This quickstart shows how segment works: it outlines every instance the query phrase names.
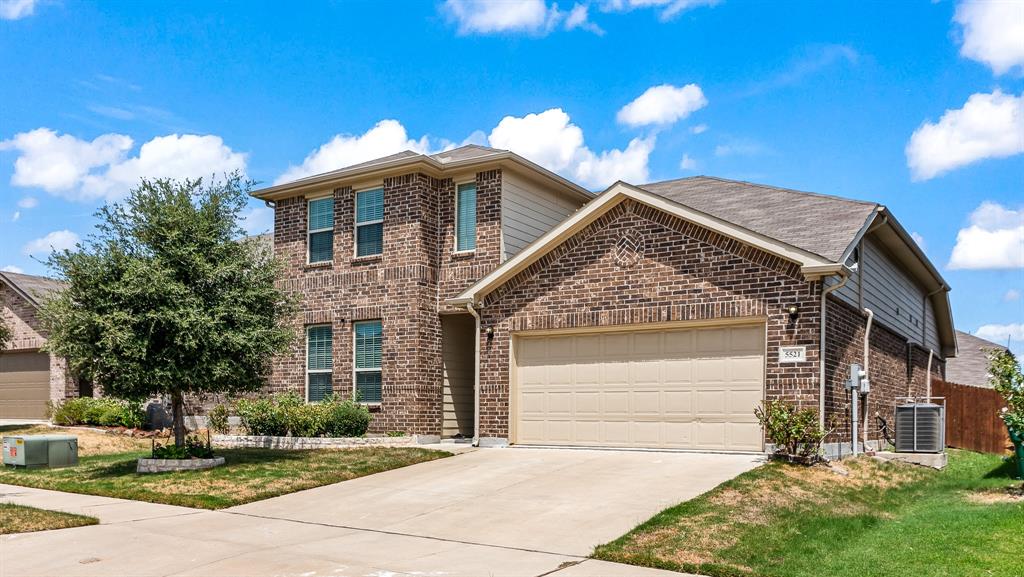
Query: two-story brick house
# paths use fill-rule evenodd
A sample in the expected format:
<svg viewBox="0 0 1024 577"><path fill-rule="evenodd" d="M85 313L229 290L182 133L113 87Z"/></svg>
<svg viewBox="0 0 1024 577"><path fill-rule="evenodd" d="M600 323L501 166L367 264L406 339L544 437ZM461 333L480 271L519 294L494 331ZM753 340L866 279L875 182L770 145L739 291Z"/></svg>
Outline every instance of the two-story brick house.
<svg viewBox="0 0 1024 577"><path fill-rule="evenodd" d="M871 439L878 438L873 413L890 414L898 396L926 394L929 373L941 376L945 359L956 351L946 283L888 209L877 204L702 176L637 186L619 182L598 196L512 153L472 145L432 156L408 152L254 192L275 207L274 253L287 263L286 288L301 297L302 313L294 322L305 338L274 364L271 389L297 391L313 402L329 392L355 396L375 410L374 430L478 438L482 444L530 444L761 451L765 443L752 411L765 399L783 399L818 408L823 419L839 423L833 440L849 442L851 393L843 387L851 363L868 361L872 388L859 415ZM871 315L868 356L862 343Z"/></svg>

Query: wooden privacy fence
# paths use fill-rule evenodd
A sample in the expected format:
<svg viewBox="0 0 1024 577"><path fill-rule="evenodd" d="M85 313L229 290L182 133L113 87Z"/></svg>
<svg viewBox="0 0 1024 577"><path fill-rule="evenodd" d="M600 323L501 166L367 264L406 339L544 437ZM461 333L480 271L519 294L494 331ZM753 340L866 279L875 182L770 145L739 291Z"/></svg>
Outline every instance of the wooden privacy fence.
<svg viewBox="0 0 1024 577"><path fill-rule="evenodd" d="M1004 404L1000 395L992 389L932 380L932 395L936 397L944 397L946 405L946 444L951 447L960 448L989 453L1004 454L1011 445L1005 424L998 415Z"/></svg>

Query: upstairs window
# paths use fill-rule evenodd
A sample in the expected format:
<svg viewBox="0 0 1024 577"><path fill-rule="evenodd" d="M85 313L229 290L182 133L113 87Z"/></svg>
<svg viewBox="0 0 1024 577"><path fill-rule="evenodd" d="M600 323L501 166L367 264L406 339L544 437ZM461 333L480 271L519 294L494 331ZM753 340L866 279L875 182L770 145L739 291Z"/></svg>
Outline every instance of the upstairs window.
<svg viewBox="0 0 1024 577"><path fill-rule="evenodd" d="M456 251L473 251L476 246L476 187L475 182L457 185L455 220L456 240Z"/></svg>
<svg viewBox="0 0 1024 577"><path fill-rule="evenodd" d="M332 334L330 325L319 325L307 327L307 401L312 402L321 401L332 393L332 371L333 367L332 348Z"/></svg>
<svg viewBox="0 0 1024 577"><path fill-rule="evenodd" d="M382 333L382 324L380 320L374 321L358 322L354 324L355 354L354 372L356 401L363 403L380 403L382 399L382 373L381 369Z"/></svg>
<svg viewBox="0 0 1024 577"><path fill-rule="evenodd" d="M383 215L384 193L383 188L372 189L356 193L356 257L372 256L382 254L383 246Z"/></svg>
<svg viewBox="0 0 1024 577"><path fill-rule="evenodd" d="M308 254L308 263L312 264L317 263L330 262L333 258L333 198L322 198L308 201L308 236L307 240Z"/></svg>

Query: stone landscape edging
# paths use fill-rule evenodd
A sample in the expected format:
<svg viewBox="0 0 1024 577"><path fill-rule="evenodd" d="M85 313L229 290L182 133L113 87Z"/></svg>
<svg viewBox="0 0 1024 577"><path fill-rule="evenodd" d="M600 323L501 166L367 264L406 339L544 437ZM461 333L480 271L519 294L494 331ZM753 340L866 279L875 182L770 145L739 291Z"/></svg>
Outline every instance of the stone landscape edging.
<svg viewBox="0 0 1024 577"><path fill-rule="evenodd" d="M170 459L140 458L137 462L137 473L156 473L180 471L192 471L209 469L225 464L225 457L214 457L205 459Z"/></svg>
<svg viewBox="0 0 1024 577"><path fill-rule="evenodd" d="M228 448L259 448L288 450L307 449L321 449L344 448L373 446L380 447L400 447L439 442L439 437L426 435L410 435L399 437L378 436L366 437L296 437L241 435L214 435L211 442L218 446Z"/></svg>

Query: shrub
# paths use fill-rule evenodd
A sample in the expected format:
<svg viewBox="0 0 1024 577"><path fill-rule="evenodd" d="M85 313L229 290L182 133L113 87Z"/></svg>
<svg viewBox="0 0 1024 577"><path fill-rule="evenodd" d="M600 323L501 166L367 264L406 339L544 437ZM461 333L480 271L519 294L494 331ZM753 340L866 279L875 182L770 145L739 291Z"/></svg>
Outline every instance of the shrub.
<svg viewBox="0 0 1024 577"><path fill-rule="evenodd" d="M769 401L754 411L761 426L765 429L766 438L776 446L776 454L787 456L790 460L813 461L819 456L820 446L827 433L819 425L817 412L809 408L801 409L781 401Z"/></svg>
<svg viewBox="0 0 1024 577"><path fill-rule="evenodd" d="M1013 353L1006 350L996 349L987 350L989 365L989 379L994 388L1003 398L1005 405L1000 415L1010 430L1016 431L1019 435L1024 433L1024 374Z"/></svg>
<svg viewBox="0 0 1024 577"><path fill-rule="evenodd" d="M214 454L212 447L208 442L204 442L201 438L195 435L187 436L183 445L176 445L172 444L166 445L155 444L152 453L153 458L166 459L212 458Z"/></svg>
<svg viewBox="0 0 1024 577"><path fill-rule="evenodd" d="M237 402L237 411L243 426L250 435L281 436L287 434L287 422L285 416L273 399L267 398L242 399Z"/></svg>
<svg viewBox="0 0 1024 577"><path fill-rule="evenodd" d="M351 437L364 435L372 418L367 408L353 401L332 396L318 403L306 403L294 392L256 400L244 399L237 403L237 412L247 433L253 435L315 437Z"/></svg>
<svg viewBox="0 0 1024 577"><path fill-rule="evenodd" d="M223 434L229 432L229 423L228 425L229 410L228 406L224 404L217 404L212 408L207 416L207 425L209 429L216 433Z"/></svg>
<svg viewBox="0 0 1024 577"><path fill-rule="evenodd" d="M85 397L64 400L50 406L50 418L54 424L63 425L84 425L115 426L130 428L140 428L144 424L145 416L141 403L132 401L107 397L97 398Z"/></svg>

